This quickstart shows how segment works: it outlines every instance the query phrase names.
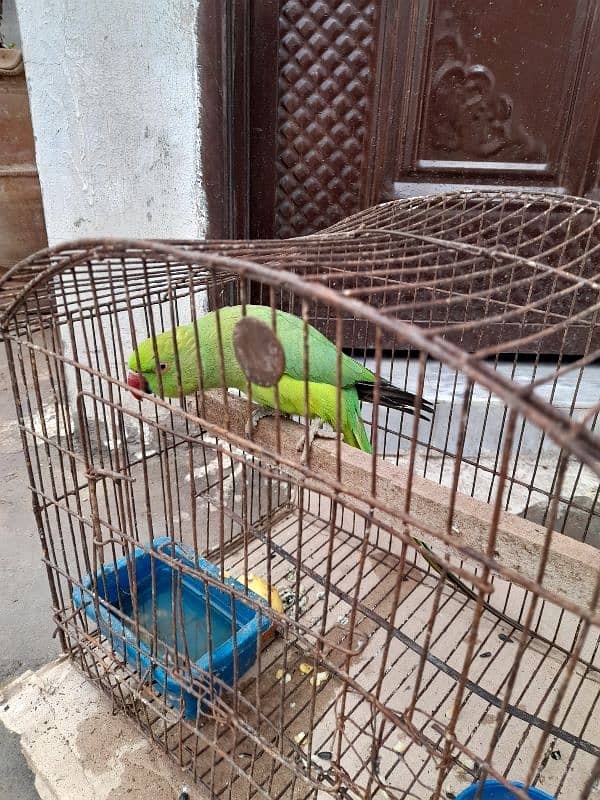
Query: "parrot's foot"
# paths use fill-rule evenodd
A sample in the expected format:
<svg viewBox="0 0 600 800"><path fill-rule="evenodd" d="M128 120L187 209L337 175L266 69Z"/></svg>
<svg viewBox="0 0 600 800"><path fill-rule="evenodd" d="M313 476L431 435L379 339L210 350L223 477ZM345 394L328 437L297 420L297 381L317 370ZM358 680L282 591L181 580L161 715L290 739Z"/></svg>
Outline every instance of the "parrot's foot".
<svg viewBox="0 0 600 800"><path fill-rule="evenodd" d="M298 441L297 448L298 452L302 451L302 463L307 465L309 453L315 438L333 439L337 437L336 431L330 431L323 428L323 420L316 418L310 421L308 436L304 433Z"/></svg>
<svg viewBox="0 0 600 800"><path fill-rule="evenodd" d="M250 438L258 423L261 419L275 415L275 409L269 407L259 406L254 409L249 420L247 422L245 428L245 433L248 438Z"/></svg>

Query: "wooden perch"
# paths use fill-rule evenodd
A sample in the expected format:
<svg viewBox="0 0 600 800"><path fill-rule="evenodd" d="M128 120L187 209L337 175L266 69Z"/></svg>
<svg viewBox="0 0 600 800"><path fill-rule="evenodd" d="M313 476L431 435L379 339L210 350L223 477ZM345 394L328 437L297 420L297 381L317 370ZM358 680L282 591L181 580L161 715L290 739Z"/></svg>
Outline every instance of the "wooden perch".
<svg viewBox="0 0 600 800"><path fill-rule="evenodd" d="M552 539L542 584L547 591L563 597L583 608L589 608L600 573L600 550L555 531ZM546 534L544 527L507 512L501 512L494 549L496 561L504 567L514 570L526 579L536 581ZM490 504L457 492L455 499L452 525L457 543L485 553L494 509ZM423 477L412 475L410 514L425 527L442 532L446 532L452 493L450 489ZM366 499L370 496L372 456L342 443L341 483L352 488ZM408 471L381 459L377 466L376 497L386 506L396 509L404 508ZM336 472L336 441L315 439L311 455L311 470L334 479ZM281 455L297 462L301 459L296 447L304 427L287 419L281 419ZM204 418L210 426L225 427L226 412L221 391L206 393ZM247 403L245 399L228 396L229 431L243 437L247 418ZM259 422L254 434L254 443L276 451L276 424L274 418L265 418ZM419 530L416 534L440 552L440 541ZM400 519L377 511L379 519L398 528Z"/></svg>

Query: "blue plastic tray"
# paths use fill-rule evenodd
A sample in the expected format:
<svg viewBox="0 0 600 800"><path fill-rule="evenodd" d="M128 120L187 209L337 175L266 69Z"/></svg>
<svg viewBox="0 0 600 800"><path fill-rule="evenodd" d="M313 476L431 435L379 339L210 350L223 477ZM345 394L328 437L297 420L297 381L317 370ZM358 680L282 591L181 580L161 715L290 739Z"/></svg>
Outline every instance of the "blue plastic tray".
<svg viewBox="0 0 600 800"><path fill-rule="evenodd" d="M234 650L237 660L238 679L252 666L256 658L256 642L271 626L271 620L241 600L234 598L235 620L233 629L231 594L213 586L207 586L200 578L181 574L181 600L187 649L192 665L192 679L195 689L206 701L210 701L210 681L206 678L210 671L206 593L208 587L212 648L212 675L231 687L234 682ZM178 709L183 696L185 716L193 720L197 714L197 696L183 689L160 665L165 663L166 644L177 649L181 657L185 656L184 637L181 628L179 597L176 603L178 626L174 636L172 617L173 586L178 584L179 576L170 566L140 549L136 549L134 555L140 625L152 632L152 584L151 561L154 560L158 638L160 642L153 671L153 684L157 691L166 694L168 703ZM84 590L73 588L74 607L84 607L88 617L98 623L101 633L111 640L113 649L134 669L148 675L151 663L148 639L141 634L139 657L133 627L123 623L119 617L100 604L98 621L92 595L93 579L89 574L83 581ZM114 564L105 564L103 572L97 571L98 595L133 619L133 613L127 560L123 557ZM166 536L153 541L153 549L158 550L190 567L194 567L194 561L184 546L174 543ZM208 561L198 559L199 572L220 578L220 570ZM246 587L232 579L226 579L225 584L244 592ZM268 605L264 599L249 590L248 597L262 605ZM171 653L169 664L173 666Z"/></svg>
<svg viewBox="0 0 600 800"><path fill-rule="evenodd" d="M499 781L490 779L484 782L483 789L480 795L481 800L514 800L515 796L504 786ZM526 793L531 800L554 800L556 799L541 790L531 786ZM457 796L456 800L472 800L475 796L479 783L476 783L464 790ZM524 784L520 782L510 782L516 787L523 788Z"/></svg>

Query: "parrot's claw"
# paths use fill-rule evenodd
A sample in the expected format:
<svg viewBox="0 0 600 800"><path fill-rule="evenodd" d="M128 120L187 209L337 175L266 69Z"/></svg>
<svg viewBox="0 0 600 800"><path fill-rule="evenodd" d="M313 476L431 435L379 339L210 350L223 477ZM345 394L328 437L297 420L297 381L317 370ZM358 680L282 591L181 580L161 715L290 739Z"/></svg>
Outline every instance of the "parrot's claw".
<svg viewBox="0 0 600 800"><path fill-rule="evenodd" d="M275 414L275 410L272 408L262 406L258 406L253 411L250 418L246 423L245 430L246 437L251 438L253 432L256 428L259 421L264 418L272 416Z"/></svg>
<svg viewBox="0 0 600 800"><path fill-rule="evenodd" d="M302 451L302 463L307 465L309 453L315 438L334 439L338 436L335 431L330 431L323 428L323 420L316 418L310 421L308 433L308 437L304 432L298 441L297 448L298 452Z"/></svg>

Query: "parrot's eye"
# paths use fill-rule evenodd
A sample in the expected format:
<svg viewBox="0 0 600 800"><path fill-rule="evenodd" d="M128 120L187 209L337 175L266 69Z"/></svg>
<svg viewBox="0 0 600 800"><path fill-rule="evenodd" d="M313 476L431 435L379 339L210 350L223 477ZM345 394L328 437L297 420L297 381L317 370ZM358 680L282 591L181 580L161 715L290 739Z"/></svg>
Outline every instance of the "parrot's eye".
<svg viewBox="0 0 600 800"><path fill-rule="evenodd" d="M161 362L159 366L160 366L160 368L161 372L165 372L165 371L168 367L168 363L166 362Z"/></svg>

